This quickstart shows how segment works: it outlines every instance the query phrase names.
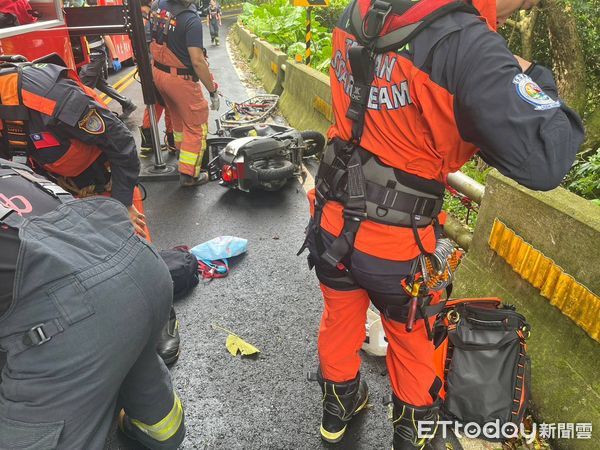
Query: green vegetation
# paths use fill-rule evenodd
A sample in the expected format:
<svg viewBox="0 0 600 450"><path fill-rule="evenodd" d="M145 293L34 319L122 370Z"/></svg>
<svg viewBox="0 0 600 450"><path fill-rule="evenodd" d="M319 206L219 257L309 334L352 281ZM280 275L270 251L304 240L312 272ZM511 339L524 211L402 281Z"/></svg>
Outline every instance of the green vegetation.
<svg viewBox="0 0 600 450"><path fill-rule="evenodd" d="M600 147L588 158L584 155L578 160L571 171L566 178L565 185L569 190L585 198L590 199L600 207Z"/></svg>
<svg viewBox="0 0 600 450"><path fill-rule="evenodd" d="M587 137L573 168L564 181L564 187L575 193L600 205L600 11L600 0L542 0L539 7L527 12L523 11L515 15L500 32L506 38L511 50L527 59L536 61L552 69L561 95L568 105L577 110L584 120Z"/></svg>
<svg viewBox="0 0 600 450"><path fill-rule="evenodd" d="M305 8L294 7L290 5L289 0L273 0L257 5L245 2L243 12L240 18L241 23L256 35L288 54L290 58L294 59L299 55L304 62L305 45L306 15ZM312 57L311 66L320 71L327 72L330 63L332 47L330 30L320 24L318 18L313 18L311 26L312 34Z"/></svg>

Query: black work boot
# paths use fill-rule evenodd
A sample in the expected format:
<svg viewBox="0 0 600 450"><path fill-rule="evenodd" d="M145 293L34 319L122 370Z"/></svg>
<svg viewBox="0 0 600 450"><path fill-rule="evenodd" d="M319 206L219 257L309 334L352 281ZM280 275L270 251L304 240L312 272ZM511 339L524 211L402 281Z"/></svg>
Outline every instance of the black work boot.
<svg viewBox="0 0 600 450"><path fill-rule="evenodd" d="M157 351L159 355L164 361L166 365L173 365L177 360L180 353L180 345L179 324L176 318L174 307L171 307L170 317L165 327L163 328L161 336L157 344Z"/></svg>
<svg viewBox="0 0 600 450"><path fill-rule="evenodd" d="M169 152L172 153L176 153L177 149L175 145L175 141L173 132L166 132L167 147Z"/></svg>
<svg viewBox="0 0 600 450"><path fill-rule="evenodd" d="M349 421L368 404L368 387L365 381L360 381L360 372L354 380L342 383L336 383L323 379L319 371L317 375L317 380L321 386L323 397L323 413L320 431L323 440L330 443L337 443L342 439Z"/></svg>
<svg viewBox="0 0 600 450"><path fill-rule="evenodd" d="M437 429L437 422L439 418L439 404L436 404L424 407L418 407L405 403L393 395L393 413L392 417L394 430L393 441L393 450L408 450L423 449L433 438ZM421 431L418 427L421 420ZM418 436L420 431L423 436Z"/></svg>
<svg viewBox="0 0 600 450"><path fill-rule="evenodd" d="M153 150L152 145L152 139L151 132L150 128L147 128L139 127L141 137L141 141L140 150L143 153L148 153L152 151Z"/></svg>
<svg viewBox="0 0 600 450"><path fill-rule="evenodd" d="M122 104L122 114L118 116L121 120L125 120L126 119L137 109L137 106L130 100L128 98L126 102Z"/></svg>

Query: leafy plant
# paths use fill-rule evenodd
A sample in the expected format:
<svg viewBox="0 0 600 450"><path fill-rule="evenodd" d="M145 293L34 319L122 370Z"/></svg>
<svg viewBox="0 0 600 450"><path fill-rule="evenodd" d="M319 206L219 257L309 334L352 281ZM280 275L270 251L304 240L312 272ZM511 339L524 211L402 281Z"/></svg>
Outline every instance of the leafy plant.
<svg viewBox="0 0 600 450"><path fill-rule="evenodd" d="M272 0L267 3L257 5L246 2L240 19L241 23L260 38L268 42L287 54L291 58L305 62L305 53L306 45L305 41L306 29L306 8L291 6L288 0ZM330 64L332 44L330 30L322 25L317 17L313 17L311 21L312 40L311 45L312 54L311 59L311 66L319 71L326 72Z"/></svg>
<svg viewBox="0 0 600 450"><path fill-rule="evenodd" d="M588 158L582 158L578 160L569 174L565 182L566 187L570 190L600 206L600 147Z"/></svg>

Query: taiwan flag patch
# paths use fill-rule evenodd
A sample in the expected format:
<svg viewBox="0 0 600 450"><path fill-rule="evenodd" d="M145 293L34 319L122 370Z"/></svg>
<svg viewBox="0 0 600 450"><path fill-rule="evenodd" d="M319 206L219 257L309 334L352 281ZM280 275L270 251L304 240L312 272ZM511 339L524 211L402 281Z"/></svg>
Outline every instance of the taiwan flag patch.
<svg viewBox="0 0 600 450"><path fill-rule="evenodd" d="M61 144L57 139L52 133L48 132L43 132L39 133L30 134L30 138L36 150L39 150L47 148L59 146Z"/></svg>

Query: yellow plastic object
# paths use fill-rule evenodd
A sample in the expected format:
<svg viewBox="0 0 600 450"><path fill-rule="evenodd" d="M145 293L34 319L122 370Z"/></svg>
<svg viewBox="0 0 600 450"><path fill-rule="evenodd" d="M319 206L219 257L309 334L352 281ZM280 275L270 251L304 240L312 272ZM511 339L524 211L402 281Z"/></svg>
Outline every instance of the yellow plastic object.
<svg viewBox="0 0 600 450"><path fill-rule="evenodd" d="M490 248L500 256L511 266L513 270L535 287L540 290L540 294L546 298L564 314L571 319L594 339L600 343L600 298L566 272L552 260L534 248L499 220L495 219L488 241Z"/></svg>

